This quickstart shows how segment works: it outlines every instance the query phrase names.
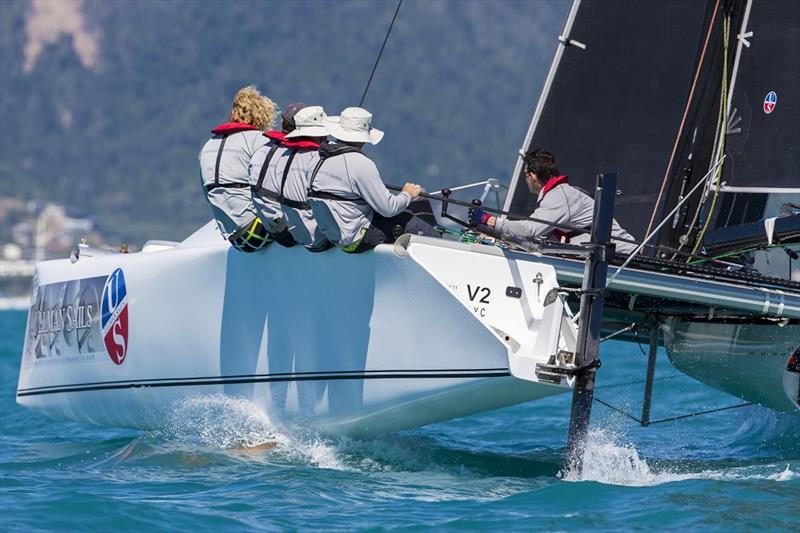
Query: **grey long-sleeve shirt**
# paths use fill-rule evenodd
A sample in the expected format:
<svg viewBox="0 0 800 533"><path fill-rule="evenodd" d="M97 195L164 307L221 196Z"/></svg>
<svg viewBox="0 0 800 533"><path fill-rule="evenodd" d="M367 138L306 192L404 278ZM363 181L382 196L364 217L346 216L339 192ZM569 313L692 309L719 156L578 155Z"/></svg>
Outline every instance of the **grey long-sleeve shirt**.
<svg viewBox="0 0 800 533"><path fill-rule="evenodd" d="M283 223L297 242L313 249L321 247L326 243L326 239L319 229L310 209L305 210L283 205L268 197L254 192L253 199L261 219L269 231L280 231ZM283 189L284 197L297 202L307 202L307 189L312 172L320 157L316 150L298 149L292 161ZM274 152L261 187L280 195L283 174L290 155L290 149L282 146ZM251 184L256 185L262 167L269 152L274 145L270 143L259 149L253 157L250 178Z"/></svg>
<svg viewBox="0 0 800 533"><path fill-rule="evenodd" d="M594 201L590 196L567 184L559 184L545 194L539 193L539 205L530 216L543 220L552 222L550 224L529 220L511 221L503 217L498 219L495 226L504 238L531 239L549 234L557 228L553 224L565 224L582 228L591 226L593 219ZM614 220L612 227L612 241L616 246L617 251L624 254L630 254L635 250L636 244L614 240L614 238L622 238L634 241L633 237ZM589 240L589 234L582 234L570 239L571 243L578 244Z"/></svg>
<svg viewBox="0 0 800 533"><path fill-rule="evenodd" d="M220 161L219 174L219 183L224 184L237 183L249 184L249 171L253 154L268 141L259 130L248 130L230 134L227 138ZM206 196L220 230L226 238L243 226L253 221L256 215L249 188L217 188L207 192ZM223 135L216 135L205 143L198 156L201 180L203 187L214 183L216 160Z"/></svg>
<svg viewBox="0 0 800 533"><path fill-rule="evenodd" d="M405 192L395 195L388 190L382 181L376 165L361 152L351 152L327 158L322 164L313 183L313 188L345 198L362 199L367 203L346 202L309 197L309 201L319 228L328 240L340 246L349 246L358 239L362 231L369 227L375 211L386 217L393 217L406 209L411 201L411 195Z"/></svg>

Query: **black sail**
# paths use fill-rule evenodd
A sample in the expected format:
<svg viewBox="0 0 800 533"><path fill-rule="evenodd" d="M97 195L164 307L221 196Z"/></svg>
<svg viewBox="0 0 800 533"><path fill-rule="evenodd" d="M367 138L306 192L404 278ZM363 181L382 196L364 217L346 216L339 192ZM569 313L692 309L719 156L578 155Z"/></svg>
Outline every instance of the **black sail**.
<svg viewBox="0 0 800 533"><path fill-rule="evenodd" d="M746 38L750 46L743 48L734 88L729 121L727 149L728 159L724 164L723 179L730 186L800 187L800 3L796 0L758 0L753 3L746 30L753 35Z"/></svg>
<svg viewBox="0 0 800 533"><path fill-rule="evenodd" d="M525 148L540 147L555 153L561 172L569 175L571 184L592 191L597 172L618 172L618 187L621 193L616 202L616 219L638 239L643 238L668 166L691 87L693 76L715 2L678 0L647 2L635 0L585 0L573 7L574 18L568 35L562 36L564 49L551 83L542 93L540 117L532 123L532 138ZM516 214L527 215L534 209L536 198L528 191L523 178L516 175L505 207Z"/></svg>
<svg viewBox="0 0 800 533"><path fill-rule="evenodd" d="M712 183L724 185L721 191L710 190L689 200L674 221L660 233L659 242L688 251L704 249L696 242L701 240L709 252L730 248L724 242L741 240L739 232L722 230L755 223L781 214L786 203L797 202L797 195L769 192L769 188L800 188L800 63L796 58L800 45L800 4L794 0L743 0L735 2L724 2L714 26L712 50L700 83L706 90L691 103L693 120L684 134L658 213L662 215L676 205L684 191L709 170L716 154L725 156L719 177L711 176ZM721 29L726 18L731 22L726 55ZM725 95L722 84L723 72L732 88L731 95ZM727 113L724 135L720 117ZM690 141L689 134L697 131L699 140ZM762 189L763 193L753 193L752 189ZM686 168L693 169L687 179Z"/></svg>
<svg viewBox="0 0 800 533"><path fill-rule="evenodd" d="M800 2L792 0L753 1L746 30L753 35L746 38L750 46L743 48L734 87L727 133L726 159L723 169L722 179L728 187L744 187L800 188L800 58ZM798 200L781 194L759 194L730 192L722 195L714 226L718 228L739 225L777 215L784 201Z"/></svg>

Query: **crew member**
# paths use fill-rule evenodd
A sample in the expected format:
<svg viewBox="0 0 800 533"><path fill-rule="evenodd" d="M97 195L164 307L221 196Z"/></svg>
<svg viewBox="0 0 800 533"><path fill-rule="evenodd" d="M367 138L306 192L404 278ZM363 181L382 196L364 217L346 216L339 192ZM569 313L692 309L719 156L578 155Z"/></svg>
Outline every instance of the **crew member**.
<svg viewBox="0 0 800 533"><path fill-rule="evenodd" d="M219 125L212 130L213 136L204 146L199 155L201 179L207 198L221 233L236 249L245 252L257 251L270 242L267 230L258 217L250 194L249 171L253 154L269 140L262 134L273 122L277 114L277 108L274 102L262 94L252 85L242 89L235 95L228 122Z"/></svg>
<svg viewBox="0 0 800 533"><path fill-rule="evenodd" d="M560 173L553 155L544 149L530 150L524 157L524 173L527 186L531 193L538 195L538 204L531 217L548 222L539 222L531 220L510 221L503 217L496 217L480 209L470 209L469 221L472 226L483 224L497 229L503 238L509 239L532 240L538 237L551 237L560 241L576 244L589 241L589 234L585 232L573 235L557 228L559 224L589 229L593 221L594 201L589 195L568 184L568 177ZM616 252L630 255L635 249L634 238L614 220L612 227L612 243L616 245Z"/></svg>
<svg viewBox="0 0 800 533"><path fill-rule="evenodd" d="M271 142L258 150L253 157L250 174L254 201L260 218L269 229L270 233L277 242L285 246L291 246L297 243L303 244L313 252L322 251L333 246L318 229L307 200L307 189L311 173L319 158L318 151L320 143L329 134L325 124L326 115L322 107L293 102L282 115L282 131L271 131L264 134Z"/></svg>
<svg viewBox="0 0 800 533"><path fill-rule="evenodd" d="M391 243L404 233L408 233L439 237L439 233L431 225L406 211L411 201L421 193L421 186L407 182L398 195L393 194L386 188L375 165L361 150L366 143L376 145L385 133L371 126L372 115L363 108L351 107L343 110L340 117L328 117L327 126L330 133L338 142L334 143L323 142L320 147L320 159L312 173L309 189L308 200L319 228L326 237L346 252L359 253L369 250L382 243Z"/></svg>

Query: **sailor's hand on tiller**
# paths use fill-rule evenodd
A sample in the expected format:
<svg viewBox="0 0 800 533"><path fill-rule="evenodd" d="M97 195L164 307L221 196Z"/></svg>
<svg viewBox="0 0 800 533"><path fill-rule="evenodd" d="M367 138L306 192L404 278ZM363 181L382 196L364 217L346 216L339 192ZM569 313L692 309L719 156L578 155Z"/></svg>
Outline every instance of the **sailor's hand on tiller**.
<svg viewBox="0 0 800 533"><path fill-rule="evenodd" d="M489 213L477 208L470 208L468 212L468 221L470 225L474 227L480 224L493 226L493 220L496 218Z"/></svg>
<svg viewBox="0 0 800 533"><path fill-rule="evenodd" d="M407 182L403 187L401 192L405 192L411 195L412 199L417 197L422 192L422 188L419 185Z"/></svg>

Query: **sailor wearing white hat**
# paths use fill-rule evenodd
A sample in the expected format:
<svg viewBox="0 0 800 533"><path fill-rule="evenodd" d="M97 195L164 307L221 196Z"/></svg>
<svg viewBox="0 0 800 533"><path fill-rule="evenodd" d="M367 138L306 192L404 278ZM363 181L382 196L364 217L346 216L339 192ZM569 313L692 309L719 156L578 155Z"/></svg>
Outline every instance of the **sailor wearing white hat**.
<svg viewBox="0 0 800 533"><path fill-rule="evenodd" d="M289 106L283 117L283 131L272 131L265 134L272 142L259 150L253 157L250 175L254 202L262 220L273 221L272 225L281 231L272 238L287 247L299 242L312 251L322 251L332 246L319 230L307 200L307 190L311 174L319 158L318 150L320 143L329 134L325 123L326 115L322 107L296 103Z"/></svg>
<svg viewBox="0 0 800 533"><path fill-rule="evenodd" d="M361 150L364 144L377 144L383 137L383 132L371 126L372 114L363 108L349 107L342 111L340 117L329 117L326 123L329 133L339 142L335 143L323 143L320 147L320 159L311 175L308 196L308 200L319 228L326 238L347 252L361 253L383 242L392 242L403 233L413 233L439 237L438 232L429 224L405 211L412 200L420 194L421 186L407 182L399 194L394 195L386 188L375 165Z"/></svg>

